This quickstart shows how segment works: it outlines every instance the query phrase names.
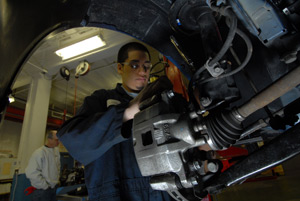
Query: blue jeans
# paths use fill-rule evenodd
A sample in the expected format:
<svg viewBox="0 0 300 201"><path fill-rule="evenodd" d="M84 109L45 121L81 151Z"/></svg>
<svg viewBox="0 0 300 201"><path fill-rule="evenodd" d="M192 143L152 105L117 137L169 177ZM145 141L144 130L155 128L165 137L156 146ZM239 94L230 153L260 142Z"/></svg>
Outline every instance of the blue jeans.
<svg viewBox="0 0 300 201"><path fill-rule="evenodd" d="M48 188L47 190L40 189L36 189L30 196L30 199L33 201L57 201L56 196L56 188L50 189L52 188Z"/></svg>

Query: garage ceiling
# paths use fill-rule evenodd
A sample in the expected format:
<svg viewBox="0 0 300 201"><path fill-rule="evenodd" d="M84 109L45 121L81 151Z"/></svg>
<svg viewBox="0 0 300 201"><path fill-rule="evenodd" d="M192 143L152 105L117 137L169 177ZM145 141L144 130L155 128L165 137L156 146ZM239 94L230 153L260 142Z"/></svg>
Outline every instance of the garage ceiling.
<svg viewBox="0 0 300 201"><path fill-rule="evenodd" d="M65 108L69 117L73 115L75 102L76 110L83 102L84 98L89 95L94 91L98 89L110 89L115 87L116 83L121 82L121 77L117 74L116 63L117 53L120 47L124 44L131 41L136 41L136 39L124 34L114 31L105 29L90 27L77 28L66 30L55 35L50 35L41 42L38 47L24 65L13 85L12 89L13 91L12 95L15 97L16 101L10 104L10 106L25 109L29 88L32 78L41 74L47 79L52 79L52 85L49 109L49 114L57 118L61 118ZM55 51L61 48L85 39L95 35L100 35L106 43L106 46L90 53L65 61L55 54ZM81 76L77 79L77 83L75 86L75 70L79 63L85 60L90 63L91 69L85 76ZM66 67L70 70L71 74L69 81L65 80L59 73L61 67ZM148 45L153 62L158 61L158 52ZM75 89L76 91L76 101L75 98Z"/></svg>

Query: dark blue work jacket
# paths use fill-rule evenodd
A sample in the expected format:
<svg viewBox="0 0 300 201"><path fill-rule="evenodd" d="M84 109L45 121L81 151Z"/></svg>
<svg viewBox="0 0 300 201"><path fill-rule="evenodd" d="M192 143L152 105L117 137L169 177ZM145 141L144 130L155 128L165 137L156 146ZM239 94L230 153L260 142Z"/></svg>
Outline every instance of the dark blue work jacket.
<svg viewBox="0 0 300 201"><path fill-rule="evenodd" d="M172 200L166 192L160 191L153 191L149 183L149 177L143 177L139 169L134 153L130 124L122 123L123 113L131 98L124 90L119 83L114 90L100 90L96 91L90 96L85 98L84 103L75 117L65 122L58 132L58 136L60 140L74 158L85 165L85 180L88 191L89 200L94 201L102 200L109 201L167 201Z"/></svg>

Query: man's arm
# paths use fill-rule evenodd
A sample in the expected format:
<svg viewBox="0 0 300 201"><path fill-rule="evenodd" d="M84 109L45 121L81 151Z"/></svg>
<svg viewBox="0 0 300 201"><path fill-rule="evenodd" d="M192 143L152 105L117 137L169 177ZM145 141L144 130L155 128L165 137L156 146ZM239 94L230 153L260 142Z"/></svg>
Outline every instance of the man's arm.
<svg viewBox="0 0 300 201"><path fill-rule="evenodd" d="M122 123L132 119L139 110L139 106L141 102L167 89L172 89L172 83L165 77L161 77L156 82L149 85L142 90L137 97L132 100L129 104L125 103L116 106L112 106L107 109L106 104L103 100L107 100L102 96L106 96L105 90L99 91L103 94L94 94L91 96L86 98L83 106L78 114L70 120L65 123L58 131L57 135L72 156L77 160L85 165L97 159L114 145L128 139L130 135L128 132L122 135L122 130L128 131L128 128L122 129L123 125L128 126L128 125Z"/></svg>
<svg viewBox="0 0 300 201"><path fill-rule="evenodd" d="M121 135L121 133L123 114L127 104L123 104L106 108L106 99L107 93L105 90L101 90L86 98L83 105L76 116L64 123L62 127L58 131L57 136L74 158L85 165L86 165L98 158L114 145L127 139Z"/></svg>

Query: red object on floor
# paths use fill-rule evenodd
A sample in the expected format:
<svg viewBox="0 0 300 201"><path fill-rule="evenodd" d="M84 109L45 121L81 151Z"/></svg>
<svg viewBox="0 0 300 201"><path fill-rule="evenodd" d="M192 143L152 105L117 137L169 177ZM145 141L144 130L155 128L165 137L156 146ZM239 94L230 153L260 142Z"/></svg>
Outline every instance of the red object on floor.
<svg viewBox="0 0 300 201"><path fill-rule="evenodd" d="M248 150L246 149L241 148L232 146L225 150L217 151L220 157L221 155L223 159L224 157L225 159L230 158L242 156L247 156L248 154Z"/></svg>
<svg viewBox="0 0 300 201"><path fill-rule="evenodd" d="M208 194L206 197L201 200L202 201L212 201L212 199L210 195Z"/></svg>
<svg viewBox="0 0 300 201"><path fill-rule="evenodd" d="M232 147L229 148L225 150L219 151L217 151L218 155L220 156L222 160L221 161L223 165L223 169L220 171L222 172L224 171L234 164L237 161L230 161L232 162L228 161L234 158L234 157L247 156L248 154L248 150L241 148L232 146Z"/></svg>

